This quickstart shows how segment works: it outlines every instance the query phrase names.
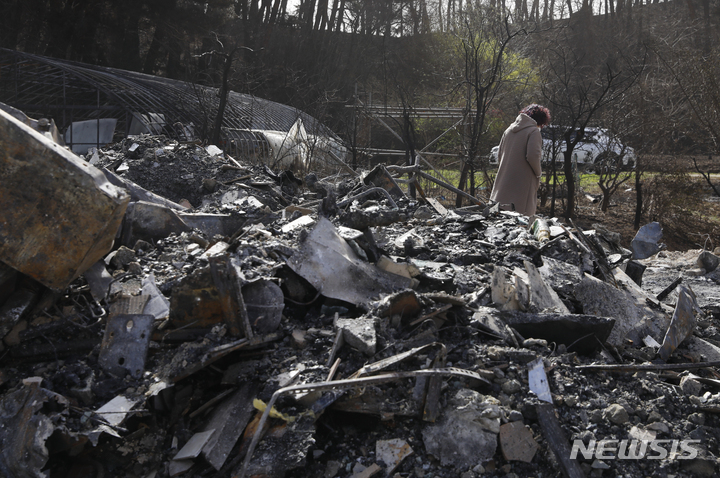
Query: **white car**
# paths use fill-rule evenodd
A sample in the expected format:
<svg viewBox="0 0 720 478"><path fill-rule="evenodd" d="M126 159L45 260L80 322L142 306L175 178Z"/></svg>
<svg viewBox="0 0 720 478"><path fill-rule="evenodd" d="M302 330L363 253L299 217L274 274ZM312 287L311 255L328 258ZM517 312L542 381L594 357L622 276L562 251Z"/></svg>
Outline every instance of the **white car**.
<svg viewBox="0 0 720 478"><path fill-rule="evenodd" d="M585 133L573 150L572 157L573 162L579 165L590 165L596 168L604 166L612 167L633 168L636 162L637 156L633 148L624 145L608 131L603 128L586 128ZM564 162L565 141L563 136L566 128L559 126L549 126L542 129L543 145L543 162L548 163L555 152L555 162ZM494 146L488 158L491 164L497 164L499 146ZM571 141L575 138L576 132L572 132Z"/></svg>

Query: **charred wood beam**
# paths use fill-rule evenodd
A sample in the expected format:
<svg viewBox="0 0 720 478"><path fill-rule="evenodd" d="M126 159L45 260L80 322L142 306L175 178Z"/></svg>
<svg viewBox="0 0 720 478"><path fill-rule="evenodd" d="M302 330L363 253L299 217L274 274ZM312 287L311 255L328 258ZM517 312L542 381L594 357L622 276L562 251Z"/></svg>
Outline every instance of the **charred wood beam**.
<svg viewBox="0 0 720 478"><path fill-rule="evenodd" d="M682 276L680 276L675 280L667 287L656 296L658 301L663 301L681 282L682 284Z"/></svg>
<svg viewBox="0 0 720 478"><path fill-rule="evenodd" d="M579 462L570 458L571 452L567 437L561 428L555 413L555 407L551 404L543 403L536 406L538 418L543 433L550 447L557 458L563 471L563 475L567 478L584 478L585 474L580 467Z"/></svg>
<svg viewBox="0 0 720 478"><path fill-rule="evenodd" d="M650 371L663 370L688 370L704 368L720 367L720 361L713 361L709 362L692 363L674 364L644 364L638 365L616 364L598 364L574 367L575 370L584 371L601 371L624 372Z"/></svg>

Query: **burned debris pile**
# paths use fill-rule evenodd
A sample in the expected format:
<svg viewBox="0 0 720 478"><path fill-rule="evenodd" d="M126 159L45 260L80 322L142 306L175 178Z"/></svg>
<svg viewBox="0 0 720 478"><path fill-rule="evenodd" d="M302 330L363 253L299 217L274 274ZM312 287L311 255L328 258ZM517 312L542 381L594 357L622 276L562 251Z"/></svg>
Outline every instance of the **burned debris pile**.
<svg viewBox="0 0 720 478"><path fill-rule="evenodd" d="M0 126L14 132L15 143L0 142L0 192L6 205L0 219L0 335L0 476L15 477L313 476L317 477L634 476L713 476L717 467L720 402L719 258L710 251L662 252L652 224L637 237L632 251L621 247L619 237L599 226L585 232L576 226L475 205L449 211L433 199L408 199L384 167L359 175L344 173L303 177L230 157L213 147L181 143L158 136L135 136L87 155L83 161L3 115Z"/></svg>

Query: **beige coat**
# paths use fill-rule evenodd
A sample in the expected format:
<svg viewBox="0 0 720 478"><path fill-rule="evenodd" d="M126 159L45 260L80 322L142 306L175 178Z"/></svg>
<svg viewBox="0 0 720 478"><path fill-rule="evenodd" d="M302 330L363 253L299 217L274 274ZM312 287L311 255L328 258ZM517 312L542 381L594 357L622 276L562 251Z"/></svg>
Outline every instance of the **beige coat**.
<svg viewBox="0 0 720 478"><path fill-rule="evenodd" d="M491 200L504 204L514 204L515 210L530 217L535 214L537 203L537 192L541 174L542 139L540 129L532 118L524 114L520 114L512 125L507 128L502 137L498 153L499 167L491 195Z"/></svg>

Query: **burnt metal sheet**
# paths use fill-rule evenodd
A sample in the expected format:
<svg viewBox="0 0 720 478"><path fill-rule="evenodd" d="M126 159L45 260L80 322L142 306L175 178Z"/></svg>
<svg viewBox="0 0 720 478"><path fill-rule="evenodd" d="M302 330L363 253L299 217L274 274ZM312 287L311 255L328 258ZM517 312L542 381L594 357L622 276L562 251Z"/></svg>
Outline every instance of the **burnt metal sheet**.
<svg viewBox="0 0 720 478"><path fill-rule="evenodd" d="M258 390L256 384L246 383L238 391L216 408L206 426L205 431L215 430L202 449L203 456L216 470L220 470L229 456L238 439L254 414L253 399Z"/></svg>
<svg viewBox="0 0 720 478"><path fill-rule="evenodd" d="M104 370L122 377L127 371L134 378L141 377L145 367L145 363L155 317L151 315L122 315L109 317L106 326L105 333L98 359L99 363Z"/></svg>
<svg viewBox="0 0 720 478"><path fill-rule="evenodd" d="M359 259L348 244L339 234L330 221L321 216L317 224L302 245L300 250L288 260L289 267L304 278L326 297L342 300L357 305L365 305L382 296L410 287L411 283L410 279L383 271L371 264Z"/></svg>
<svg viewBox="0 0 720 478"><path fill-rule="evenodd" d="M696 325L695 310L700 310L695 299L695 295L688 286L680 285L677 304L669 326L660 349L659 354L662 359L667 361L673 352L687 337L691 335Z"/></svg>
<svg viewBox="0 0 720 478"><path fill-rule="evenodd" d="M0 261L54 289L62 289L110 251L130 199L128 194L110 183L100 171L4 112L0 110L0 204Z"/></svg>

